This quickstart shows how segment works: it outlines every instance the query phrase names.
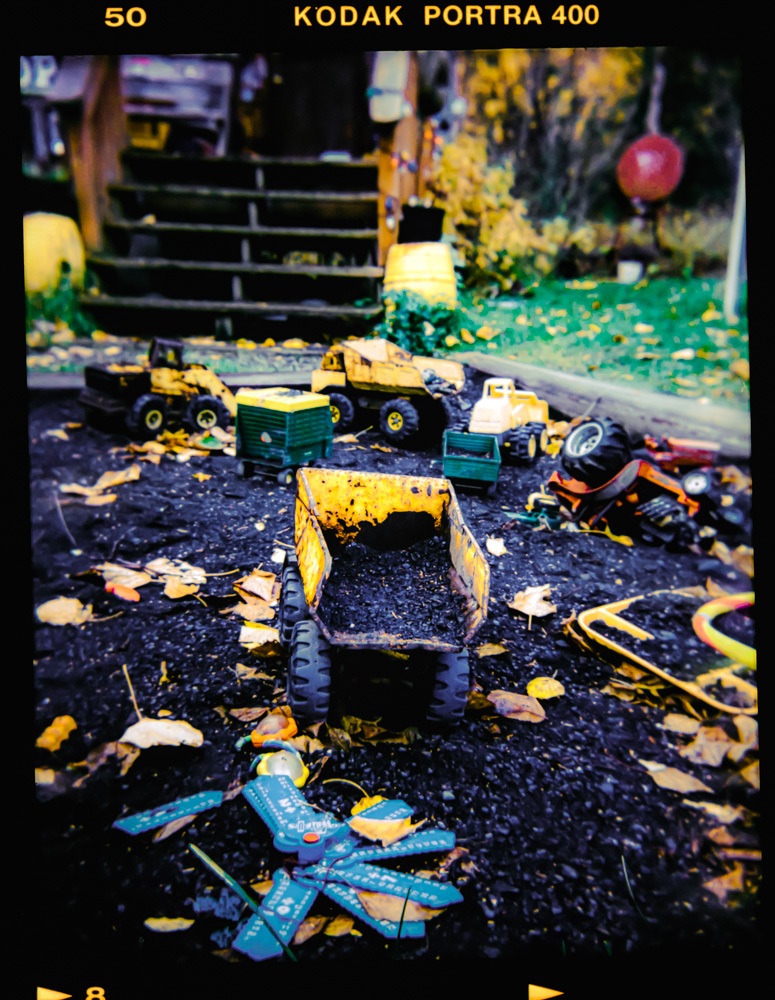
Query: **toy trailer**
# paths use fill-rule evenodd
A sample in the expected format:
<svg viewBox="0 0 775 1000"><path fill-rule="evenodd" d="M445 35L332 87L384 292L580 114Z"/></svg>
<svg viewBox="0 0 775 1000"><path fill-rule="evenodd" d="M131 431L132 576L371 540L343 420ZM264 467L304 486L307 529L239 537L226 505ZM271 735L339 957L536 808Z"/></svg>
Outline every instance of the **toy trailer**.
<svg viewBox="0 0 775 1000"><path fill-rule="evenodd" d="M297 467L331 456L333 448L333 426L328 396L289 388L241 388L236 395L236 453L239 475L246 477L251 476L256 466L275 472L277 481L286 485L292 483Z"/></svg>
<svg viewBox="0 0 775 1000"><path fill-rule="evenodd" d="M469 686L468 644L486 617L489 585L489 564L464 520L451 482L444 479L317 468L299 470L295 517L295 555L283 570L279 623L280 639L289 650L288 697L294 717L306 723L326 719L330 703L332 654L337 650L427 651L413 659L431 659L435 677L427 722L453 725L463 717ZM339 589L339 564L352 566L353 553L365 553L344 590ZM421 592L436 571L437 592L427 597ZM416 582L406 580L405 568L417 565Z"/></svg>
<svg viewBox="0 0 775 1000"><path fill-rule="evenodd" d="M488 496L494 496L501 464L500 451L497 438L493 435L476 434L447 430L443 436L443 475L462 486L474 486L484 488Z"/></svg>

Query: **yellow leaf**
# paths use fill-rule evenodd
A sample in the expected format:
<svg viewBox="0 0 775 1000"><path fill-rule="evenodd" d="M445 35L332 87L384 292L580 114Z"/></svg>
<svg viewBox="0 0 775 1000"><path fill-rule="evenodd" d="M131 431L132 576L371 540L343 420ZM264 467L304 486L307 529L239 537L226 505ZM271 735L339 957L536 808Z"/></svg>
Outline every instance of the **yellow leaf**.
<svg viewBox="0 0 775 1000"><path fill-rule="evenodd" d="M354 918L340 915L330 919L324 929L324 935L335 937L349 934L361 936L360 932L354 928Z"/></svg>
<svg viewBox="0 0 775 1000"><path fill-rule="evenodd" d="M44 731L38 738L35 745L39 747L53 751L58 750L64 740L68 739L71 732L77 728L77 724L71 716L58 716L54 720Z"/></svg>
<svg viewBox="0 0 775 1000"><path fill-rule="evenodd" d="M715 767L720 766L726 756L728 750L732 747L734 743L720 726L700 727L696 737L693 741L679 750L679 754L694 763Z"/></svg>
<svg viewBox="0 0 775 1000"><path fill-rule="evenodd" d="M662 722L662 728L675 732L689 734L695 734L699 728L699 721L688 716L678 713L668 713L664 718Z"/></svg>
<svg viewBox="0 0 775 1000"><path fill-rule="evenodd" d="M134 464L126 469L113 472L107 472L100 476L95 485L94 489L101 490L128 482L138 480L141 472L139 465Z"/></svg>
<svg viewBox="0 0 775 1000"><path fill-rule="evenodd" d="M683 348L672 353L670 358L681 360L692 360L695 356L695 351L690 348Z"/></svg>
<svg viewBox="0 0 775 1000"><path fill-rule="evenodd" d="M144 921L144 925L154 932L174 932L188 930L193 924L195 920L184 918L170 918L162 917L160 918L149 918Z"/></svg>
<svg viewBox="0 0 775 1000"><path fill-rule="evenodd" d="M177 577L171 577L166 580L164 591L164 595L169 598L175 599L197 593L199 589L199 584L189 584L183 583L181 579Z"/></svg>
<svg viewBox="0 0 775 1000"><path fill-rule="evenodd" d="M512 601L507 603L509 607L532 617L541 617L556 612L557 608L547 600L550 590L550 584L529 587L524 591L517 593Z"/></svg>
<svg viewBox="0 0 775 1000"><path fill-rule="evenodd" d="M543 721L546 717L545 712L539 701L534 697L501 690L493 690L487 696L487 700L493 704L497 713L505 717L535 723Z"/></svg>
<svg viewBox="0 0 775 1000"><path fill-rule="evenodd" d="M725 903L727 896L730 892L741 891L744 889L744 870L742 865L738 863L733 870L721 876L703 883L703 887L707 889L715 895L721 903Z"/></svg>
<svg viewBox="0 0 775 1000"><path fill-rule="evenodd" d="M753 563L753 550L750 546L740 545L731 551L731 561L735 568L752 578L754 574Z"/></svg>
<svg viewBox="0 0 775 1000"><path fill-rule="evenodd" d="M36 609L36 615L41 622L52 625L65 625L70 624L79 625L89 621L92 616L92 605L84 606L78 599L60 597L44 603Z"/></svg>
<svg viewBox="0 0 775 1000"><path fill-rule="evenodd" d="M538 699L549 699L563 695L565 692L564 686L558 680L548 677L535 677L527 684L526 689L528 695Z"/></svg>
<svg viewBox="0 0 775 1000"><path fill-rule="evenodd" d="M416 830L426 822L422 820L416 824L411 824L410 818L394 820L378 820L365 818L357 815L347 821L350 826L355 832L369 840L381 842L382 846L387 846L405 837Z"/></svg>
<svg viewBox="0 0 775 1000"><path fill-rule="evenodd" d="M179 745L202 746L204 741L203 734L184 720L152 719L146 718L128 728L117 742L128 743L141 748L147 748L154 745Z"/></svg>
<svg viewBox="0 0 775 1000"><path fill-rule="evenodd" d="M486 541L486 547L489 552L494 555L498 556L508 553L502 538L496 538L488 537Z"/></svg>
<svg viewBox="0 0 775 1000"><path fill-rule="evenodd" d="M382 801L386 801L385 797L377 795L378 796L366 796L353 805L351 809L351 815L356 815L366 809Z"/></svg>
<svg viewBox="0 0 775 1000"><path fill-rule="evenodd" d="M294 944L300 945L313 936L323 930L323 929L330 918L323 916L313 916L307 918L301 923L292 940Z"/></svg>
<svg viewBox="0 0 775 1000"><path fill-rule="evenodd" d="M637 322L634 326L634 332L641 334L644 333L650 333L654 331L654 326L641 322Z"/></svg>
<svg viewBox="0 0 775 1000"><path fill-rule="evenodd" d="M404 921L429 920L442 913L444 909L433 909L423 906L401 897L375 892L362 891L357 894L360 901L370 916L376 919L385 919L397 922L401 920L403 915Z"/></svg>
<svg viewBox="0 0 775 1000"><path fill-rule="evenodd" d="M195 478L202 482L212 477L211 475L200 472L193 474L193 478Z"/></svg>
<svg viewBox="0 0 775 1000"><path fill-rule="evenodd" d="M688 774L672 767L666 767L650 771L652 779L661 787L678 792L689 793L702 791L709 793L713 790L699 780Z"/></svg>
<svg viewBox="0 0 775 1000"><path fill-rule="evenodd" d="M274 881L272 879L268 879L262 881L250 884L250 889L257 894L264 896L270 892L274 885Z"/></svg>
<svg viewBox="0 0 775 1000"><path fill-rule="evenodd" d="M179 577L182 583L203 585L206 581L206 574L203 569L191 565L181 560L172 560L165 557L160 557L146 564L144 568L148 573L164 577Z"/></svg>
<svg viewBox="0 0 775 1000"><path fill-rule="evenodd" d="M476 648L476 654L480 657L500 655L508 651L506 647L501 644L496 644L486 643Z"/></svg>
<svg viewBox="0 0 775 1000"><path fill-rule="evenodd" d="M682 804L705 812L722 823L726 824L730 824L744 817L745 813L744 808L740 806L722 805L711 802L703 801L695 802L684 799Z"/></svg>
<svg viewBox="0 0 775 1000"><path fill-rule="evenodd" d="M88 496L85 502L86 505L91 506L102 506L117 501L117 494L102 494L100 495Z"/></svg>
<svg viewBox="0 0 775 1000"><path fill-rule="evenodd" d="M248 575L235 582L235 589L237 585L244 590L264 600L269 601L275 596L275 584L277 580L276 574L266 571L255 569Z"/></svg>
<svg viewBox="0 0 775 1000"><path fill-rule="evenodd" d="M101 574L105 582L114 582L130 588L135 589L146 584L153 579L149 574L130 569L117 564L107 563L103 563L94 566L93 569Z"/></svg>
<svg viewBox="0 0 775 1000"><path fill-rule="evenodd" d="M105 591L125 601L136 602L140 600L140 594L134 589L112 580L105 583Z"/></svg>
<svg viewBox="0 0 775 1000"><path fill-rule="evenodd" d="M249 707L245 708L237 708L229 710L228 714L237 719L244 722L251 722L261 718L268 710L264 707Z"/></svg>
<svg viewBox="0 0 775 1000"><path fill-rule="evenodd" d="M760 788L759 769L759 761L754 761L742 769L739 773L752 787L758 790Z"/></svg>

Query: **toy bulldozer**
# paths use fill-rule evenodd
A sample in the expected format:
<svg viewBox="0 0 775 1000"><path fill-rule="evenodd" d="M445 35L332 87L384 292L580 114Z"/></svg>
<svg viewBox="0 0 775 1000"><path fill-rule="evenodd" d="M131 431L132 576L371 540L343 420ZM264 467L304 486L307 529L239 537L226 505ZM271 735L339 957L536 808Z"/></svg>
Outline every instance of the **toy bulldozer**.
<svg viewBox="0 0 775 1000"><path fill-rule="evenodd" d="M485 380L481 398L474 406L467 426L452 428L474 434L491 436L495 438L504 456L521 464L532 464L545 452L548 444L548 404L531 391L517 389L513 380L509 378L494 377Z"/></svg>
<svg viewBox="0 0 775 1000"><path fill-rule="evenodd" d="M183 360L183 345L180 341L154 338L151 342L146 364L114 364L86 366L84 370L85 386L78 397L90 420L122 418L131 435L144 439L154 438L169 425L181 424L191 432L206 431L215 426L226 428L234 417L236 406L233 394L212 370L200 364L185 364Z"/></svg>
<svg viewBox="0 0 775 1000"><path fill-rule="evenodd" d="M280 639L289 652L287 691L293 717L306 723L325 720L330 706L333 658L338 650L427 651L433 660L435 676L427 719L430 723L453 724L462 719L470 681L467 645L486 617L489 585L489 564L463 519L452 485L447 479L310 468L299 470L295 515L295 553L283 569L279 622ZM459 600L465 604L458 639L442 638L403 624L393 611L380 620L377 611L368 632L332 624L326 607L326 588L338 558L344 558L344 550L355 543L374 545L373 565L377 576L380 572L380 549L407 550L412 537L429 539L441 536L447 548L449 594L443 601Z"/></svg>

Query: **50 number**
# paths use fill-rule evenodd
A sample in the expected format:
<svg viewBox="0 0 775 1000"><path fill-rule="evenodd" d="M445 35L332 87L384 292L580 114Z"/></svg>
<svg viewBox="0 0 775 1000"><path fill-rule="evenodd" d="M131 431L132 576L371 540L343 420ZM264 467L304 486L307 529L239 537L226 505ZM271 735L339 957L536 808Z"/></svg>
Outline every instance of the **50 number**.
<svg viewBox="0 0 775 1000"><path fill-rule="evenodd" d="M124 8L115 7L106 9L105 22L109 27L118 27L127 24L133 27L138 27L144 25L146 21L146 13L144 9L139 7L133 7L128 9L124 15Z"/></svg>

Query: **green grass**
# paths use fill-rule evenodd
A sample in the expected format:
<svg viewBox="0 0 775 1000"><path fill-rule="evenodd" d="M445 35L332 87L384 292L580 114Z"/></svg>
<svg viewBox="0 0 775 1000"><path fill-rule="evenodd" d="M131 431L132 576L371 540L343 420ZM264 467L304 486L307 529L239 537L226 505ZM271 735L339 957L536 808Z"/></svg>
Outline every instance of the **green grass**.
<svg viewBox="0 0 775 1000"><path fill-rule="evenodd" d="M539 283L527 297L491 300L476 307L481 324L498 333L490 341L475 335L473 343L462 343L455 350L483 350L538 366L609 381L621 382L737 408L749 407L747 315L743 301L736 323L727 323L723 316L723 282L700 278L654 278L630 286L607 280L555 281Z"/></svg>

